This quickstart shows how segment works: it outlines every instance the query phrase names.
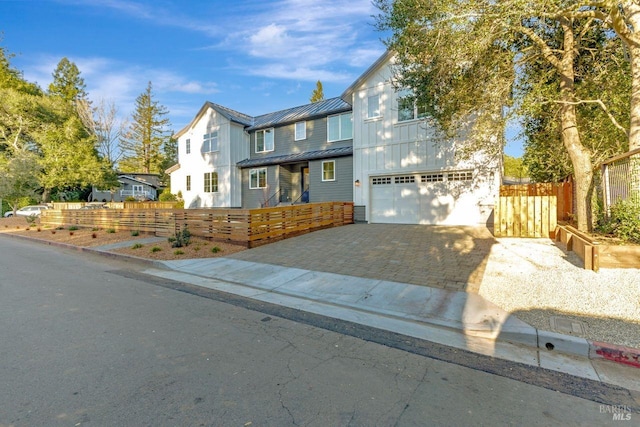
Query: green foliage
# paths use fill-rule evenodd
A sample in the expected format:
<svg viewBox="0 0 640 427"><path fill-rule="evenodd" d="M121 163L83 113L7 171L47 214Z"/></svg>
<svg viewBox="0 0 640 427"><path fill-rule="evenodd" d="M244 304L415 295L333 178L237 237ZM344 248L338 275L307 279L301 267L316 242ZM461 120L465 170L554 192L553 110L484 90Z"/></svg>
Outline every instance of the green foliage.
<svg viewBox="0 0 640 427"><path fill-rule="evenodd" d="M603 214L600 216L597 231L620 238L624 241L640 244L640 198L636 197L625 200L619 200L611 206L610 213L608 217Z"/></svg>
<svg viewBox="0 0 640 427"><path fill-rule="evenodd" d="M104 231L107 233L112 234L116 232L116 230L112 228L109 228Z"/></svg>
<svg viewBox="0 0 640 427"><path fill-rule="evenodd" d="M505 154L503 157L504 171L504 175L509 177L520 178L524 178L528 177L528 172L527 168L523 164L522 158L516 158Z"/></svg>
<svg viewBox="0 0 640 427"><path fill-rule="evenodd" d="M169 189L165 189L159 196L158 199L159 201L164 202L176 201L178 200L176 195L172 194Z"/></svg>
<svg viewBox="0 0 640 427"><path fill-rule="evenodd" d="M136 243L130 248L134 249L138 249L143 247L143 244L139 243Z"/></svg>
<svg viewBox="0 0 640 427"><path fill-rule="evenodd" d="M4 202L8 203L12 210L36 202L35 198L39 185L37 173L38 169L37 161L37 157L34 153L18 151L15 155L11 156L6 154L0 153L0 190L0 197Z"/></svg>
<svg viewBox="0 0 640 427"><path fill-rule="evenodd" d="M217 246L215 246L211 248L211 252L214 253L214 254L222 251L222 249Z"/></svg>
<svg viewBox="0 0 640 427"><path fill-rule="evenodd" d="M173 252L175 256L176 255L183 255L184 253L184 251L178 249Z"/></svg>
<svg viewBox="0 0 640 427"><path fill-rule="evenodd" d="M119 169L124 172L161 173L164 159L163 149L171 150L172 145L166 129L169 125L169 120L165 117L169 111L154 99L151 81L144 92L136 98L135 108L129 128L120 141L120 147L122 151L122 158L119 164Z"/></svg>
<svg viewBox="0 0 640 427"><path fill-rule="evenodd" d="M78 230L78 227L76 226L69 226L68 229L69 231L73 231Z"/></svg>
<svg viewBox="0 0 640 427"><path fill-rule="evenodd" d="M131 196L127 196L124 201L129 202L136 202L136 201L135 197Z"/></svg>
<svg viewBox="0 0 640 427"><path fill-rule="evenodd" d="M131 236L135 236L133 237L139 236L139 234L140 234L138 230L134 230L132 231L131 232Z"/></svg>
<svg viewBox="0 0 640 427"><path fill-rule="evenodd" d="M58 96L68 102L74 102L82 99L86 99L87 95L85 91L85 87L84 79L80 77L80 72L76 65L65 57L59 62L53 74L53 80L49 87L48 93L53 96Z"/></svg>
<svg viewBox="0 0 640 427"><path fill-rule="evenodd" d="M316 88L314 89L310 98L310 103L314 103L325 100L324 99L323 86L320 80L319 79L316 83Z"/></svg>
<svg viewBox="0 0 640 427"><path fill-rule="evenodd" d="M163 250L160 247L156 246L155 246L151 248L151 252L153 253L158 252Z"/></svg>
<svg viewBox="0 0 640 427"><path fill-rule="evenodd" d="M26 222L31 226L32 225L34 225L37 219L37 216L35 215L30 215L25 217Z"/></svg>
<svg viewBox="0 0 640 427"><path fill-rule="evenodd" d="M191 234L186 224L183 229L175 234L175 236L168 238L168 240L173 248L177 248L189 245L190 241Z"/></svg>

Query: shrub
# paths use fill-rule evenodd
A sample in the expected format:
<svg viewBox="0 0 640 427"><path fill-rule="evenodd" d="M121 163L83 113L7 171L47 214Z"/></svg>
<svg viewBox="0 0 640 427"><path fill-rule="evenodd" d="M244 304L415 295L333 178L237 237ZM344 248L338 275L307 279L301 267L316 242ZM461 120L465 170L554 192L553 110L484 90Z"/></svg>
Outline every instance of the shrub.
<svg viewBox="0 0 640 427"><path fill-rule="evenodd" d="M158 252L162 250L160 247L156 246L155 246L151 248L151 252L153 253Z"/></svg>
<svg viewBox="0 0 640 427"><path fill-rule="evenodd" d="M138 249L143 247L144 246L140 243L136 243L130 248L134 249Z"/></svg>
<svg viewBox="0 0 640 427"><path fill-rule="evenodd" d="M178 249L174 251L174 255L181 255L185 253L181 250Z"/></svg>
<svg viewBox="0 0 640 427"><path fill-rule="evenodd" d="M619 200L611 206L609 218L602 216L598 225L597 230L605 234L610 234L623 240L626 241L640 244L640 198L631 198L624 200Z"/></svg>
<svg viewBox="0 0 640 427"><path fill-rule="evenodd" d="M98 231L101 230L97 227L94 227L93 226L92 231Z"/></svg>
<svg viewBox="0 0 640 427"><path fill-rule="evenodd" d="M67 229L70 231L74 231L78 230L78 227L76 226L71 226Z"/></svg>
<svg viewBox="0 0 640 427"><path fill-rule="evenodd" d="M132 231L131 232L131 236L139 236L139 234L140 234L138 230L134 230Z"/></svg>
<svg viewBox="0 0 640 427"><path fill-rule="evenodd" d="M124 201L127 202L133 202L137 201L134 196L129 196L127 197L126 197Z"/></svg>
<svg viewBox="0 0 640 427"><path fill-rule="evenodd" d="M211 252L213 253L217 253L222 251L221 247L215 246L211 248Z"/></svg>
<svg viewBox="0 0 640 427"><path fill-rule="evenodd" d="M181 231L176 233L174 237L168 239L174 239L169 241L173 248L177 248L189 245L191 235L189 231L186 225Z"/></svg>
<svg viewBox="0 0 640 427"><path fill-rule="evenodd" d="M37 216L35 215L28 215L30 216L26 216L25 219L29 225L34 225L37 218Z"/></svg>
<svg viewBox="0 0 640 427"><path fill-rule="evenodd" d="M112 234L116 232L115 229L111 228L104 230L107 232L105 233L109 233Z"/></svg>

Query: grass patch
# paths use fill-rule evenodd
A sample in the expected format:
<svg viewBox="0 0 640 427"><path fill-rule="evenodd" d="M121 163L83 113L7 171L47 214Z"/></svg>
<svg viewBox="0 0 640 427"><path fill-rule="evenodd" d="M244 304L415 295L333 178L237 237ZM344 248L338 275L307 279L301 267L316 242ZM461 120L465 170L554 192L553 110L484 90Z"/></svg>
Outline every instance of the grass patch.
<svg viewBox="0 0 640 427"><path fill-rule="evenodd" d="M215 254L216 253L220 252L223 250L220 247L216 246L215 246L211 248L211 252Z"/></svg>
<svg viewBox="0 0 640 427"><path fill-rule="evenodd" d="M140 234L138 230L134 230L132 231L131 232L131 236L135 236L133 237L139 236L139 234Z"/></svg>
<svg viewBox="0 0 640 427"><path fill-rule="evenodd" d="M74 231L78 230L78 227L76 226L72 226L68 227L69 232L70 231Z"/></svg>
<svg viewBox="0 0 640 427"><path fill-rule="evenodd" d="M175 256L176 255L183 255L184 253L184 251L178 249L173 252Z"/></svg>
<svg viewBox="0 0 640 427"><path fill-rule="evenodd" d="M112 234L116 232L116 230L112 228L107 229L106 230L105 229L106 233Z"/></svg>
<svg viewBox="0 0 640 427"><path fill-rule="evenodd" d="M161 251L162 251L162 248L158 247L159 246L155 246L151 248L151 252L154 253Z"/></svg>
<svg viewBox="0 0 640 427"><path fill-rule="evenodd" d="M144 246L140 243L136 243L130 248L134 249L138 249L143 247Z"/></svg>

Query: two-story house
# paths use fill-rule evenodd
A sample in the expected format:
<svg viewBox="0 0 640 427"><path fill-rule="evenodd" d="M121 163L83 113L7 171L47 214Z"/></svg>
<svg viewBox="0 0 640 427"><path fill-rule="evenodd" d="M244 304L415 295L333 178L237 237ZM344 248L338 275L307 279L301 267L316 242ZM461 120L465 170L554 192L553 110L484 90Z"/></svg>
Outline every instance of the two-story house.
<svg viewBox="0 0 640 427"><path fill-rule="evenodd" d="M397 91L393 84L393 53L387 52L359 77L342 95L343 100L353 106L353 121L354 201L359 218L374 223L475 225L490 222L494 202L498 195L501 173L500 156L491 157L483 153L477 153L471 158L466 160L457 155L459 150L465 143L464 137L451 140L444 139L436 132L424 110L409 99L406 91Z"/></svg>
<svg viewBox="0 0 640 427"><path fill-rule="evenodd" d="M285 204L330 201L353 201L352 123L351 106L339 97L267 114L256 117L252 125L246 128L250 136L250 156L236 165L242 169L242 206L248 208Z"/></svg>
<svg viewBox="0 0 640 427"><path fill-rule="evenodd" d="M178 155L179 163L168 170L171 176L171 190L174 194L181 193L185 202L185 208L224 207L242 207L242 181L240 171L236 166L238 162L249 157L249 135L244 129L252 125L254 118L211 102L206 102L188 125L174 135L178 142Z"/></svg>

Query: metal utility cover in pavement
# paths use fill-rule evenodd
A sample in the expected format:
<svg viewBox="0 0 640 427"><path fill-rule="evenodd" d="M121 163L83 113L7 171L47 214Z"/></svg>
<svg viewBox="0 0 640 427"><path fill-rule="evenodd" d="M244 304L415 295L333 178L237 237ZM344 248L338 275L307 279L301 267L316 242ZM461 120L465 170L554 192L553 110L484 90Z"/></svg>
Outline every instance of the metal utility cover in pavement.
<svg viewBox="0 0 640 427"><path fill-rule="evenodd" d="M564 318L556 316L550 316L550 323L551 329L557 332L565 334L577 335L584 334L585 330L585 323L572 319Z"/></svg>

